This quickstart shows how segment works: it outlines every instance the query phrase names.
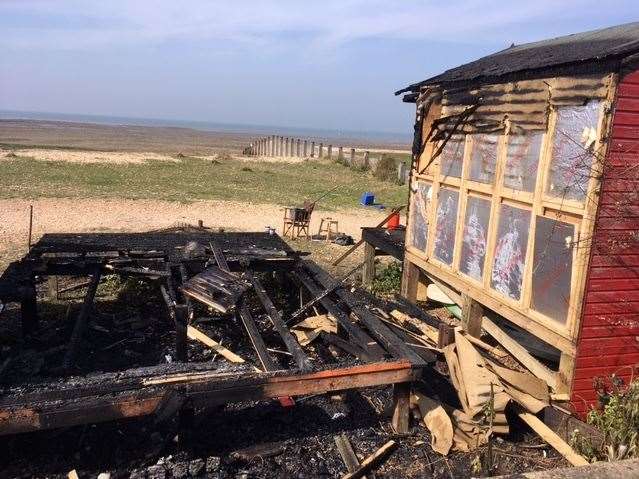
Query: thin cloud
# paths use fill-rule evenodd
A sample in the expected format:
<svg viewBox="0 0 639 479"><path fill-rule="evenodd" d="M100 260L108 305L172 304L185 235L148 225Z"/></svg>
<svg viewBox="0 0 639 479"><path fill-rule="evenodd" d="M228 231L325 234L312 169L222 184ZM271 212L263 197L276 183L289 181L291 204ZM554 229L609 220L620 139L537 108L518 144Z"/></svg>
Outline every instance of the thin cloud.
<svg viewBox="0 0 639 479"><path fill-rule="evenodd" d="M291 36L300 39L294 46L329 50L352 41L370 38L416 39L456 42L470 38L501 42L505 31L523 22L538 22L546 32L550 28L546 21L556 16L557 2L548 0L504 3L496 0L461 0L456 2L424 1L391 2L375 0L351 0L312 2L285 0L245 1L173 1L135 2L120 0L106 2L66 0L56 1L6 0L0 4L0 45L16 49L46 49L83 50L135 45L151 45L174 41L210 42L213 50L216 41L247 46L276 44ZM570 0L562 2L563 10L579 12L596 2ZM536 31L528 29L525 36L519 32L517 42L534 39Z"/></svg>

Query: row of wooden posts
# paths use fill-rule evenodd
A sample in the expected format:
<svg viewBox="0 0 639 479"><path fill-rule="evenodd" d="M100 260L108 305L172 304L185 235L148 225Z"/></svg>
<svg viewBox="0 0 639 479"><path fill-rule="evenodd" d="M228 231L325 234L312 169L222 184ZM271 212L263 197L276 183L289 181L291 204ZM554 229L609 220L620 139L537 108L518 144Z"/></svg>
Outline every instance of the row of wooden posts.
<svg viewBox="0 0 639 479"><path fill-rule="evenodd" d="M325 146L323 142L317 142L313 140L305 140L274 135L260 138L253 141L249 146L244 149L244 154L251 156L282 157L316 158L333 160L333 145L329 144ZM346 161L344 147L340 146L337 149L337 160L351 165L358 165L364 168L368 168L375 165L375 159L371 158L369 151L364 151L362 156L356 161L356 148L348 148L349 159L347 163ZM404 184L408 179L409 173L407 165L400 161L397 166L397 178L400 184Z"/></svg>
<svg viewBox="0 0 639 479"><path fill-rule="evenodd" d="M329 144L325 146L324 143L311 140L303 140L294 138L272 135L254 140L247 149L248 154L254 156L287 157L296 157L305 158L312 157L333 159L333 145ZM337 149L337 159L344 160L344 148L340 145ZM353 165L355 161L355 148L350 148L350 161ZM369 152L364 152L364 165L368 163Z"/></svg>

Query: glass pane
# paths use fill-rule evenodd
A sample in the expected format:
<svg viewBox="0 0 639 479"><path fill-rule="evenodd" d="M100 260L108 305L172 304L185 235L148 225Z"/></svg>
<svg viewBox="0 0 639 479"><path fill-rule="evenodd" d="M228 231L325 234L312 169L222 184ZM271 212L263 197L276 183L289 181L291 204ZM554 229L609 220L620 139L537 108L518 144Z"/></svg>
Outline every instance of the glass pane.
<svg viewBox="0 0 639 479"><path fill-rule="evenodd" d="M490 201L475 197L469 196L467 201L461 257L460 271L475 279L481 281L482 279L487 240L489 219L491 206Z"/></svg>
<svg viewBox="0 0 639 479"><path fill-rule="evenodd" d="M500 209L500 215L497 236L497 241L492 271L491 285L493 289L515 300L519 300L521 296L521 290L524 271L527 244L530 220L530 211L503 204Z"/></svg>
<svg viewBox="0 0 639 479"><path fill-rule="evenodd" d="M504 186L514 189L533 193L535 186L541 147L543 135L541 132L528 135L518 135L509 137L504 179Z"/></svg>
<svg viewBox="0 0 639 479"><path fill-rule="evenodd" d="M422 251L426 250L428 234L428 209L431 191L431 185L418 180L416 189L411 198L411 215L412 219L410 233L410 245Z"/></svg>
<svg viewBox="0 0 639 479"><path fill-rule="evenodd" d="M566 323L570 298L570 293L575 225L538 216L536 222L534 253L534 266L532 276L532 308L541 313L561 323Z"/></svg>
<svg viewBox="0 0 639 479"><path fill-rule="evenodd" d="M494 180L496 163L498 142L499 136L497 135L478 134L473 136L472 150L470 168L469 179L474 181L491 184Z"/></svg>
<svg viewBox="0 0 639 479"><path fill-rule="evenodd" d="M452 136L446 143L441 154L441 172L442 176L448 176L461 178L464 152L465 137L461 136Z"/></svg>
<svg viewBox="0 0 639 479"><path fill-rule="evenodd" d="M454 248L457 217L457 213L459 198L458 192L446 188L442 188L439 193L436 224L434 252L435 257L444 263L451 265L452 264Z"/></svg>
<svg viewBox="0 0 639 479"><path fill-rule="evenodd" d="M547 193L558 198L583 201L586 195L594 155L593 150L596 137L599 107L599 101L593 101L584 106L565 107L558 110L557 123L554 135L549 181L547 187Z"/></svg>

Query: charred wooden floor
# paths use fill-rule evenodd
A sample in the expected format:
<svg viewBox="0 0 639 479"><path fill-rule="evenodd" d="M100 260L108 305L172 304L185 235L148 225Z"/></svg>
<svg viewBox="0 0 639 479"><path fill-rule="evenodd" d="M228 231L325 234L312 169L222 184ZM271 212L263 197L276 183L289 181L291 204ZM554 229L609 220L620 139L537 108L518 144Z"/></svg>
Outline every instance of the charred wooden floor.
<svg viewBox="0 0 639 479"><path fill-rule="evenodd" d="M0 280L0 299L5 303L20 303L20 311L5 311L3 338L16 335L5 348L0 379L0 435L153 415L161 417L192 408L207 408L222 404L273 398L289 406L296 396L390 384L395 385L393 425L400 433L408 424L408 382L413 381L434 358L428 350L415 350L385 324L361 293L334 284L336 280L314 263L289 248L278 236L259 233L214 233L202 230L131 234L69 234L45 235L22 260L11 265ZM100 312L99 286L112 277L133 278L146 286L123 303L141 301L140 310L155 310L158 317L146 321L144 338L126 325L137 322ZM303 302L334 288L312 306L328 312L337 322L337 334L322 332L314 347L302 347L290 330L289 317ZM59 298L65 278L82 278L82 295L66 311ZM25 375L11 367L26 359L40 362L39 374ZM137 334L135 341L146 341L141 353L119 348ZM204 341L214 360L195 348L193 338ZM350 358L338 363L330 360L333 347ZM113 344L95 346L103 335ZM234 298L231 302L219 300L219 294ZM207 323L215 333L214 339L208 336Z"/></svg>

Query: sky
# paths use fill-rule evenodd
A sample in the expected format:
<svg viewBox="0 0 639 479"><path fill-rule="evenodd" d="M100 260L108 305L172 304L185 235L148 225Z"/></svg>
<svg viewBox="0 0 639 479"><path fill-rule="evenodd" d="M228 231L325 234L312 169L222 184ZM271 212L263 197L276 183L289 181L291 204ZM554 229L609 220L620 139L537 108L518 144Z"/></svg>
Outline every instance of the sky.
<svg viewBox="0 0 639 479"><path fill-rule="evenodd" d="M495 1L491 0L384 1L372 0L154 0L0 0L0 110L15 110L217 122L238 124L407 133L413 128L414 108L392 94L399 88L511 45L639 20L639 2L635 0L602 1L576 0Z"/></svg>

